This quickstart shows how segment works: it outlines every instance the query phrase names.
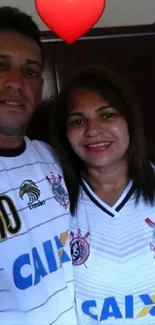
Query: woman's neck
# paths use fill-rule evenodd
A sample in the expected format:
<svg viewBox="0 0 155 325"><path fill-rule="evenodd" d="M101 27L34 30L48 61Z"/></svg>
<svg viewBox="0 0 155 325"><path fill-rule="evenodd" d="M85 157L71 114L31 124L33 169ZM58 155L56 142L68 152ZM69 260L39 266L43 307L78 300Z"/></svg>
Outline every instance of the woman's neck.
<svg viewBox="0 0 155 325"><path fill-rule="evenodd" d="M127 165L125 161L122 161L121 163L106 167L107 168L89 168L88 171L87 175L85 175L85 178L88 183L94 192L105 202L110 205L113 205L118 199L126 187L128 183L129 179L128 178L128 174Z"/></svg>

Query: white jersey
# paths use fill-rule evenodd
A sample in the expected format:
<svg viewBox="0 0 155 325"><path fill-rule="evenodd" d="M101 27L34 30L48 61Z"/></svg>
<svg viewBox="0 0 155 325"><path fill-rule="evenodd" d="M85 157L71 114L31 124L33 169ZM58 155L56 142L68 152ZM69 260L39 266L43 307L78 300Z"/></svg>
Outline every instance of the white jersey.
<svg viewBox="0 0 155 325"><path fill-rule="evenodd" d="M64 182L57 163L54 158L49 146L39 141L31 141L25 137L25 143L20 149L6 150L0 150L0 258L0 325L76 325L74 301L74 293L72 267L69 245L68 231L69 225L69 215L68 196L64 186Z"/></svg>
<svg viewBox="0 0 155 325"><path fill-rule="evenodd" d="M74 269L75 287L77 310L80 325L154 325L155 323L155 206L146 205L142 197L137 206L135 202L134 186L130 183L127 187L117 202L111 207L106 204L96 196L88 185L85 182L81 191L77 215L71 218L71 238L70 243Z"/></svg>

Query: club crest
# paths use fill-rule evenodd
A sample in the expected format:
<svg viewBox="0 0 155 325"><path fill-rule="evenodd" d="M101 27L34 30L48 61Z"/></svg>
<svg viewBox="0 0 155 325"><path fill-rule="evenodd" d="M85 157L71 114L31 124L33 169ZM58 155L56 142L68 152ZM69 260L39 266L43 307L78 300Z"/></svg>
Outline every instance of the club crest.
<svg viewBox="0 0 155 325"><path fill-rule="evenodd" d="M90 246L86 239L90 234L88 231L83 237L79 228L78 231L76 235L75 236L73 232L70 233L71 238L72 238L70 242L70 246L72 259L72 263L74 266L78 266L85 263L89 256L90 252Z"/></svg>
<svg viewBox="0 0 155 325"><path fill-rule="evenodd" d="M152 252L153 250L154 254L154 258L155 258L155 224L151 219L147 218L146 217L145 221L150 228L152 228L152 234L150 242L150 248Z"/></svg>
<svg viewBox="0 0 155 325"><path fill-rule="evenodd" d="M52 188L52 191L56 200L66 209L68 207L69 201L68 195L64 188L63 187L61 183L62 179L62 176L60 175L57 176L59 177L55 177L53 173L51 171L51 177L46 176L47 181L49 182Z"/></svg>

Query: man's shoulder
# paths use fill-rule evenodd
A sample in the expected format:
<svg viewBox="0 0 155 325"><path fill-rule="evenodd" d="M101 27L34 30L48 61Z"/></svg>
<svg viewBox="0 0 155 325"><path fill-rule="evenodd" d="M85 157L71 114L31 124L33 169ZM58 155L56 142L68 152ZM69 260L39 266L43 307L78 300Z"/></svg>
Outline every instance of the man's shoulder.
<svg viewBox="0 0 155 325"><path fill-rule="evenodd" d="M44 150L43 151L48 153L53 154L54 152L53 148L48 144L42 141L38 140L30 140L31 146L33 146L35 149L40 151L40 150ZM43 152L39 152L41 153Z"/></svg>
<svg viewBox="0 0 155 325"><path fill-rule="evenodd" d="M30 140L29 138L25 137L25 140L27 145L27 149L33 151L33 155L34 153L43 160L48 162L49 161L59 165L59 164L55 150L48 144L42 141L38 140Z"/></svg>

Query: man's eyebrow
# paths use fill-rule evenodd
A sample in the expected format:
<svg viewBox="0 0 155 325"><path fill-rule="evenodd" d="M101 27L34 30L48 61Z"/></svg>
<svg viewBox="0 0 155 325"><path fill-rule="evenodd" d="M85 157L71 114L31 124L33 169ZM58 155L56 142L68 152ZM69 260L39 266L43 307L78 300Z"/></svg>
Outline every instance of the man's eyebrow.
<svg viewBox="0 0 155 325"><path fill-rule="evenodd" d="M41 69L42 69L42 65L36 60L31 59L27 59L26 62L28 64L35 65L39 67Z"/></svg>
<svg viewBox="0 0 155 325"><path fill-rule="evenodd" d="M39 63L40 62L34 59L26 59L26 63L29 64L38 66L41 70L42 69L42 65ZM10 59L11 57L11 55L4 54L0 54L0 59Z"/></svg>

